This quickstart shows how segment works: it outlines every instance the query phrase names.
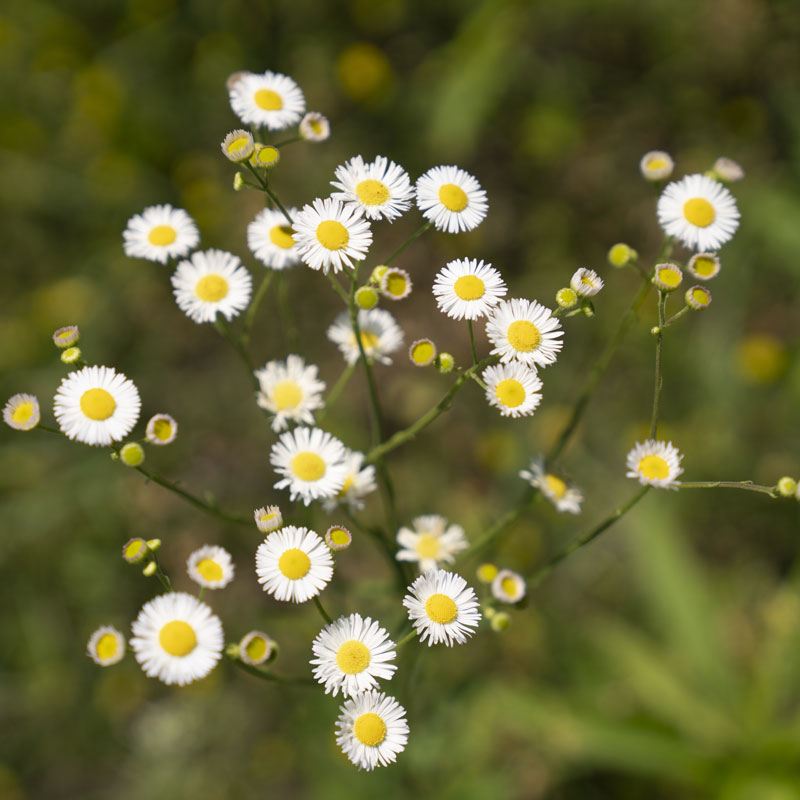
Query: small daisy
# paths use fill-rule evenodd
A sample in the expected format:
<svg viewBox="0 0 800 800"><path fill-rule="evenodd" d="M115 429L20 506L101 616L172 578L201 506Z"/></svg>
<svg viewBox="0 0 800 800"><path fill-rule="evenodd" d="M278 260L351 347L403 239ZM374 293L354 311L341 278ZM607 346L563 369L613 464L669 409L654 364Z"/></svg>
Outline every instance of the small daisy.
<svg viewBox="0 0 800 800"><path fill-rule="evenodd" d="M531 366L535 365L544 366L554 363L563 345L561 323L550 310L536 301L515 298L508 301L501 301L488 315L486 333L494 348L490 353L499 355L502 362L508 362L515 359Z"/></svg>
<svg viewBox="0 0 800 800"><path fill-rule="evenodd" d="M124 374L116 372L113 368L101 366L87 366L68 375L61 382L54 399L54 413L61 430L67 437L93 446L109 445L126 437L138 420L141 403L137 388Z"/></svg>
<svg viewBox="0 0 800 800"><path fill-rule="evenodd" d="M532 415L542 400L542 383L534 368L518 362L512 362L507 364L489 365L482 374L482 379L486 386L486 398L489 404L499 409L502 416L520 417Z"/></svg>
<svg viewBox="0 0 800 800"><path fill-rule="evenodd" d="M710 292L706 287L700 286L693 286L685 294L685 301L693 310L701 310L706 308L712 303L712 296Z"/></svg>
<svg viewBox="0 0 800 800"><path fill-rule="evenodd" d="M532 487L540 491L555 507L558 512L576 514L581 513L581 505L584 499L582 491L576 486L569 484L561 478L546 471L544 457L539 456L532 460L529 469L520 471L519 476L529 482Z"/></svg>
<svg viewBox="0 0 800 800"><path fill-rule="evenodd" d="M677 489L676 479L684 470L679 466L683 456L672 444L661 441L649 440L643 443L637 443L628 454L626 462L628 469L626 477L635 478L643 485L651 485L660 488L670 488Z"/></svg>
<svg viewBox="0 0 800 800"><path fill-rule="evenodd" d="M101 666L109 666L120 662L125 654L126 643L123 635L112 626L102 626L92 634L87 644L87 653L95 663Z"/></svg>
<svg viewBox="0 0 800 800"><path fill-rule="evenodd" d="M78 326L74 325L70 325L58 329L54 333L52 338L56 346L61 349L69 348L78 343L80 335Z"/></svg>
<svg viewBox="0 0 800 800"><path fill-rule="evenodd" d="M234 162L240 162L245 161L251 157L255 150L255 142L251 132L240 129L236 129L226 135L220 146L223 153L228 159Z"/></svg>
<svg viewBox="0 0 800 800"><path fill-rule="evenodd" d="M687 265L687 269L696 279L703 280L710 280L717 276L721 268L720 260L715 254L709 253L697 253L691 257Z"/></svg>
<svg viewBox="0 0 800 800"><path fill-rule="evenodd" d="M265 208L257 214L253 221L247 226L247 245L257 259L267 267L274 270L284 270L300 263L300 257L296 248L293 229L282 212ZM293 220L297 213L297 209L288 207L287 212Z"/></svg>
<svg viewBox="0 0 800 800"><path fill-rule="evenodd" d="M314 365L306 366L302 357L292 354L287 357L286 361L271 361L254 373L261 387L256 396L258 406L275 415L270 426L276 432L289 428L289 421L314 425L313 412L325 406L321 394L325 388L325 383L318 379L318 367Z"/></svg>
<svg viewBox="0 0 800 800"><path fill-rule="evenodd" d="M332 551L339 552L348 549L352 541L352 536L349 530L340 525L334 525L327 530L324 538L327 545Z"/></svg>
<svg viewBox="0 0 800 800"><path fill-rule="evenodd" d="M305 140L313 142L319 142L327 140L330 135L330 125L329 121L325 116L318 112L307 112L300 122L299 129L300 134Z"/></svg>
<svg viewBox="0 0 800 800"><path fill-rule="evenodd" d="M437 229L451 233L471 230L477 227L485 217L488 209L486 193L474 177L455 166L439 166L431 169L419 178L416 184L417 204L424 217L432 222Z"/></svg>
<svg viewBox="0 0 800 800"><path fill-rule="evenodd" d="M673 160L669 154L663 151L650 151L644 155L640 161L639 167L642 175L646 180L656 182L668 178L672 173L674 166Z"/></svg>
<svg viewBox="0 0 800 800"><path fill-rule="evenodd" d="M491 590L494 597L501 602L512 604L517 603L525 597L526 593L526 584L524 579L520 574L508 569L499 570L492 582L491 586Z"/></svg>
<svg viewBox="0 0 800 800"><path fill-rule="evenodd" d="M222 623L209 606L188 594L179 592L161 595L146 603L132 625L133 637L130 642L137 660L148 677L156 677L168 685L177 684L183 686L208 675L220 659L224 643Z"/></svg>
<svg viewBox="0 0 800 800"><path fill-rule="evenodd" d="M282 130L297 124L305 112L306 104L302 91L292 79L284 75L268 71L263 74L245 73L229 86L229 96L231 108L243 123L267 128L271 130Z"/></svg>
<svg viewBox="0 0 800 800"><path fill-rule="evenodd" d="M203 588L210 589L220 589L225 587L233 580L235 568L229 553L221 547L206 545L191 553L187 561L187 569L189 577Z"/></svg>
<svg viewBox="0 0 800 800"><path fill-rule="evenodd" d="M357 767L370 771L379 765L385 766L395 761L397 754L404 750L408 740L409 729L406 720L406 711L395 699L377 691L371 690L358 695L346 701L340 708L340 715L336 723L336 742L350 761Z"/></svg>
<svg viewBox="0 0 800 800"><path fill-rule="evenodd" d="M311 644L314 657L309 663L314 667L313 674L315 679L325 686L325 693L336 696L340 689L345 697L350 697L378 687L377 679L390 680L397 667L387 662L396 660L396 646L385 629L369 617L363 618L357 612L346 617L341 617L323 628Z"/></svg>
<svg viewBox="0 0 800 800"><path fill-rule="evenodd" d="M474 320L487 315L492 307L496 305L507 292L507 288L499 272L490 265L475 259L458 259L448 263L436 276L432 291L437 300L439 309L452 318Z"/></svg>
<svg viewBox="0 0 800 800"><path fill-rule="evenodd" d="M293 216L297 251L306 265L325 274L332 268L334 274L364 258L372 242L372 234L369 223L358 208L346 206L338 200L318 198Z"/></svg>
<svg viewBox="0 0 800 800"><path fill-rule="evenodd" d="M722 180L728 182L736 182L741 180L745 177L745 173L741 165L729 158L725 157L719 157L714 163L711 170Z"/></svg>
<svg viewBox="0 0 800 800"><path fill-rule="evenodd" d="M242 266L239 257L221 250L212 249L193 253L189 260L181 261L171 277L171 282L174 288L173 294L180 309L196 323L215 322L219 312L229 321L249 305L252 287L252 279L248 270Z"/></svg>
<svg viewBox="0 0 800 800"><path fill-rule="evenodd" d="M256 573L264 591L281 601L303 603L319 594L331 580L333 573L333 560L329 549L323 540L314 532L304 527L287 526L270 534L259 546L256 553Z"/></svg>
<svg viewBox="0 0 800 800"><path fill-rule="evenodd" d="M270 637L259 631L249 631L240 641L238 646L239 650L239 657L242 662L252 666L257 666L265 663L270 660L273 655L276 651L277 645Z"/></svg>
<svg viewBox="0 0 800 800"><path fill-rule="evenodd" d="M343 488L348 470L344 463L345 449L341 442L329 433L317 428L300 427L283 433L271 449L270 462L282 478L273 487L277 489L289 488L291 502L300 497L307 506L313 500L327 497L332 498Z"/></svg>
<svg viewBox="0 0 800 800"><path fill-rule="evenodd" d="M429 365L434 362L437 354L437 350L433 341L429 339L419 339L414 342L409 349L409 358L414 365L420 367L424 367Z"/></svg>
<svg viewBox="0 0 800 800"><path fill-rule="evenodd" d="M667 235L678 238L688 247L699 251L716 250L732 238L739 225L739 214L734 197L721 183L704 175L694 174L667 185L658 200L657 211L659 223Z"/></svg>
<svg viewBox="0 0 800 800"><path fill-rule="evenodd" d="M399 530L396 536L397 541L401 548L396 555L398 561L418 561L420 571L424 573L435 570L442 564L455 562L455 555L467 548L468 544L463 528L456 524L448 525L447 520L439 515L422 515L412 520L414 531L404 526Z"/></svg>
<svg viewBox="0 0 800 800"><path fill-rule="evenodd" d="M327 513L332 513L339 504L346 504L351 512L362 511L365 505L363 499L377 489L375 467L372 465L362 466L365 457L363 453L345 448L345 454L343 461L345 468L345 478L343 486L334 497L322 499L323 510Z"/></svg>
<svg viewBox="0 0 800 800"><path fill-rule="evenodd" d="M378 156L372 163L365 163L360 154L335 169L335 180L330 184L341 191L331 193L331 198L357 208L369 219L376 220L384 218L391 222L409 209L414 198L414 191L408 175L403 168L383 156Z"/></svg>
<svg viewBox="0 0 800 800"><path fill-rule="evenodd" d="M200 238L198 229L194 221L184 210L174 208L169 204L148 207L130 219L123 234L125 254L130 257L141 258L165 264L169 259L185 256L198 245Z"/></svg>
<svg viewBox="0 0 800 800"><path fill-rule="evenodd" d="M570 282L571 287L580 297L588 297L596 295L603 288L604 284L603 280L592 270L585 268L579 268L573 275Z"/></svg>
<svg viewBox="0 0 800 800"><path fill-rule="evenodd" d="M413 285L410 275L406 270L394 267L390 267L381 276L379 287L383 295L388 298L396 301L404 299L410 295Z"/></svg>
<svg viewBox="0 0 800 800"><path fill-rule="evenodd" d="M278 529L282 526L283 522L282 514L278 506L273 505L259 508L254 511L254 519L258 530L264 533L268 533Z"/></svg>
<svg viewBox="0 0 800 800"><path fill-rule="evenodd" d="M393 361L388 355L402 346L404 335L391 313L378 307L370 310L359 310L357 319L360 332L360 339L366 358L371 362L376 362L388 365ZM338 346L348 364L352 365L358 362L360 353L349 313L345 311L338 315L334 322L327 330L327 337Z"/></svg>
<svg viewBox="0 0 800 800"><path fill-rule="evenodd" d="M443 570L421 574L408 589L409 594L404 597L403 604L408 610L409 618L424 643L427 637L429 646L442 642L448 646L458 643L463 644L472 635L480 620L479 604L474 592L460 575Z"/></svg>
<svg viewBox="0 0 800 800"><path fill-rule="evenodd" d="M146 431L146 437L147 441L154 445L160 446L164 446L173 442L177 436L178 426L177 422L168 414L159 413L151 417L147 424Z"/></svg>
<svg viewBox="0 0 800 800"><path fill-rule="evenodd" d="M9 398L3 410L4 422L13 429L25 431L35 428L40 420L40 409L37 397L24 393L19 393Z"/></svg>
<svg viewBox="0 0 800 800"><path fill-rule="evenodd" d="M671 292L679 287L683 279L683 274L679 267L672 263L663 263L655 266L654 275L652 281L655 286L664 292Z"/></svg>

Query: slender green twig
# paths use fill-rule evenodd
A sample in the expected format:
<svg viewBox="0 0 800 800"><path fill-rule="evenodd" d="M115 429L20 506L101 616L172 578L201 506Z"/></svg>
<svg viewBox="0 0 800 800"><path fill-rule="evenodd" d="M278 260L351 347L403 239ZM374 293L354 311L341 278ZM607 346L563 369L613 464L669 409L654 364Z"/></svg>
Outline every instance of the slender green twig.
<svg viewBox="0 0 800 800"><path fill-rule="evenodd" d="M649 434L649 439L655 439L657 433L659 416L660 397L663 385L662 366L663 336L663 330L665 319L665 310L667 293L660 289L658 300L658 331L656 335L656 346L655 377L653 403Z"/></svg>
<svg viewBox="0 0 800 800"><path fill-rule="evenodd" d="M267 681L285 684L290 684L309 687L318 685L312 678L302 677L294 677L282 675L260 667L247 664L238 658L232 658L231 660L237 667L250 674Z"/></svg>
<svg viewBox="0 0 800 800"><path fill-rule="evenodd" d="M252 329L255 319L256 313L261 302L266 295L267 291L275 273L273 270L268 270L261 281L260 285L249 306L246 313L243 326L240 337L242 345L246 347L249 343Z"/></svg>
<svg viewBox="0 0 800 800"><path fill-rule="evenodd" d="M324 620L327 624L331 624L333 620L323 607L318 595L313 596L313 601L317 609Z"/></svg>
<svg viewBox="0 0 800 800"><path fill-rule="evenodd" d="M735 482L727 481L711 481L709 482L677 482L673 485L678 489L707 488L727 488L740 489L767 494L773 497L779 497L776 486L767 486L755 484L750 481Z"/></svg>
<svg viewBox="0 0 800 800"><path fill-rule="evenodd" d="M473 360L473 364L478 364L478 359L473 328L472 320L467 320L470 340L471 349Z"/></svg>
<svg viewBox="0 0 800 800"><path fill-rule="evenodd" d="M433 223L429 221L425 223L401 245L387 258L382 263L386 266L391 266L396 257L401 253L425 232L432 227Z"/></svg>

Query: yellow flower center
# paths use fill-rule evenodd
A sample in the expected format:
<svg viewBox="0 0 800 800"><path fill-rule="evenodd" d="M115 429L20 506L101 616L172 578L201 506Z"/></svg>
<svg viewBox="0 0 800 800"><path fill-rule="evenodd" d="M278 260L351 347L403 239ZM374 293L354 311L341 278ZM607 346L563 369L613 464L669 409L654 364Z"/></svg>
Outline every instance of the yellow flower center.
<svg viewBox="0 0 800 800"><path fill-rule="evenodd" d="M111 417L115 410L116 406L116 402L109 392L100 388L92 388L83 393L80 400L80 407L83 414L87 417L93 420L102 421Z"/></svg>
<svg viewBox="0 0 800 800"><path fill-rule="evenodd" d="M250 143L249 139L244 136L240 136L231 141L227 146L228 153L235 156L239 154L240 151L244 151L249 147Z"/></svg>
<svg viewBox="0 0 800 800"><path fill-rule="evenodd" d="M372 179L367 179L357 184L356 189L356 193L359 200L366 205L380 205L384 203L389 199L390 195L388 187L382 182Z"/></svg>
<svg viewBox="0 0 800 800"><path fill-rule="evenodd" d="M454 291L459 298L466 301L480 299L485 294L485 284L481 279L474 275L465 275L458 278L455 282L453 287Z"/></svg>
<svg viewBox="0 0 800 800"><path fill-rule="evenodd" d="M153 429L153 433L156 438L162 441L164 441L170 438L173 432L172 424L168 420L160 419L155 422Z"/></svg>
<svg viewBox="0 0 800 800"><path fill-rule="evenodd" d="M698 227L706 227L714 222L716 215L715 209L711 203L704 198L692 198L684 203L683 212L685 219L691 224Z"/></svg>
<svg viewBox="0 0 800 800"><path fill-rule="evenodd" d="M567 490L567 486L565 482L556 476L548 474L545 478L545 482L548 490L557 500L563 498Z"/></svg>
<svg viewBox="0 0 800 800"><path fill-rule="evenodd" d="M347 545L350 541L350 537L347 531L342 528L334 528L329 532L330 540L336 545Z"/></svg>
<svg viewBox="0 0 800 800"><path fill-rule="evenodd" d="M658 278L661 283L671 288L677 287L682 282L682 275L678 270L669 268L664 268L658 271Z"/></svg>
<svg viewBox="0 0 800 800"><path fill-rule="evenodd" d="M448 210L455 212L460 212L468 205L468 199L466 193L458 186L452 183L442 185L439 190L438 194L439 200Z"/></svg>
<svg viewBox="0 0 800 800"><path fill-rule="evenodd" d="M412 352L412 360L418 364L427 364L435 355L434 347L430 342L424 341L414 346Z"/></svg>
<svg viewBox="0 0 800 800"><path fill-rule="evenodd" d="M204 558L197 563L196 568L202 578L209 582L216 582L222 580L223 576L223 568L216 562L209 558Z"/></svg>
<svg viewBox="0 0 800 800"><path fill-rule="evenodd" d="M303 550L297 548L293 548L285 551L280 557L278 561L278 568L285 577L291 580L296 580L305 576L309 571L311 564L309 557Z"/></svg>
<svg viewBox="0 0 800 800"><path fill-rule="evenodd" d="M514 349L520 352L530 352L538 348L542 339L541 334L536 326L528 320L516 320L510 324L507 333L507 337L510 344Z"/></svg>
<svg viewBox="0 0 800 800"><path fill-rule="evenodd" d="M264 657L267 651L267 643L263 637L255 636L246 644L245 651L248 657L253 661L259 661Z"/></svg>
<svg viewBox="0 0 800 800"><path fill-rule="evenodd" d="M505 407L512 408L518 407L524 402L526 395L525 390L521 383L515 379L506 379L499 382L494 390L497 398Z"/></svg>
<svg viewBox="0 0 800 800"><path fill-rule="evenodd" d="M283 101L280 95L272 90L263 88L256 91L253 96L254 101L258 107L266 111L275 111L283 108Z"/></svg>
<svg viewBox="0 0 800 800"><path fill-rule="evenodd" d="M514 578L506 577L501 582L501 588L504 593L508 596L512 597L516 595L517 591L517 584Z"/></svg>
<svg viewBox="0 0 800 800"><path fill-rule="evenodd" d="M216 274L208 274L199 279L195 287L195 292L198 298L204 302L213 303L220 301L228 294L228 283L226 279L220 275Z"/></svg>
<svg viewBox="0 0 800 800"><path fill-rule="evenodd" d="M709 278L716 272L716 264L714 260L704 257L697 257L694 261L693 266L695 273L702 278Z"/></svg>
<svg viewBox="0 0 800 800"><path fill-rule="evenodd" d="M354 735L363 745L375 747L384 740L387 730L385 723L380 716L372 712L368 712L359 716L356 720L354 726Z"/></svg>
<svg viewBox="0 0 800 800"><path fill-rule="evenodd" d="M117 655L118 651L118 639L114 634L106 633L98 640L96 647L96 653L98 658L102 661L107 661Z"/></svg>
<svg viewBox="0 0 800 800"><path fill-rule="evenodd" d="M295 476L301 480L310 482L317 481L325 475L326 469L325 461L316 453L308 451L297 453L291 461L291 469Z"/></svg>
<svg viewBox="0 0 800 800"><path fill-rule="evenodd" d="M279 411L296 408L303 398L303 394L301 389L296 382L289 380L280 382L275 386L273 394L273 401Z"/></svg>
<svg viewBox="0 0 800 800"><path fill-rule="evenodd" d="M23 424L28 422L34 415L34 404L31 402L24 402L15 409L12 416L13 421L18 424Z"/></svg>
<svg viewBox="0 0 800 800"><path fill-rule="evenodd" d="M276 246L284 249L288 249L294 246L293 229L287 225L276 225L271 228L269 236L272 243Z"/></svg>
<svg viewBox="0 0 800 800"><path fill-rule="evenodd" d="M163 650L170 655L178 657L182 657L191 653L195 648L197 644L197 638L194 630L191 625L184 621L180 620L174 620L165 624L161 629L159 633L159 642Z"/></svg>
<svg viewBox="0 0 800 800"><path fill-rule="evenodd" d="M393 273L386 279L386 291L394 297L401 297L406 293L407 285L405 277L400 274Z"/></svg>
<svg viewBox="0 0 800 800"><path fill-rule="evenodd" d="M709 294L704 289L700 288L696 288L692 290L692 297L698 304L703 305L708 304L709 300Z"/></svg>
<svg viewBox="0 0 800 800"><path fill-rule="evenodd" d="M646 478L650 480L661 480L667 478L669 474L669 468L667 462L662 457L654 455L646 455L639 463L639 472Z"/></svg>
<svg viewBox="0 0 800 800"><path fill-rule="evenodd" d="M172 226L166 225L157 225L150 230L147 237L150 244L157 246L167 246L173 243L177 237L177 232Z"/></svg>
<svg viewBox="0 0 800 800"><path fill-rule="evenodd" d="M419 537L415 549L417 554L422 559L437 559L440 554L440 542L438 538L430 534L422 533Z"/></svg>
<svg viewBox="0 0 800 800"><path fill-rule="evenodd" d="M370 651L362 642L355 640L350 640L341 645L337 652L337 664L342 671L347 674L357 674L363 671L370 663Z"/></svg>
<svg viewBox="0 0 800 800"><path fill-rule="evenodd" d="M458 612L457 607L453 599L446 595L441 593L437 593L430 596L426 602L425 609L427 615L431 621L442 624L447 624L453 621L456 617Z"/></svg>

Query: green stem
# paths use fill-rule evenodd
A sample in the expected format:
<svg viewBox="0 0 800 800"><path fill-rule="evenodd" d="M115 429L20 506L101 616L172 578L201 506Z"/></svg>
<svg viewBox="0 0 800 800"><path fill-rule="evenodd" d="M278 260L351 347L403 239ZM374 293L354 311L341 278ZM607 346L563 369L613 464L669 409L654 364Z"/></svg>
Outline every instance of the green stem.
<svg viewBox="0 0 800 800"><path fill-rule="evenodd" d="M259 306L266 294L275 272L269 269L262 280L260 285L247 310L241 334L242 345L246 347L249 343L252 329L254 323L257 310Z"/></svg>
<svg viewBox="0 0 800 800"><path fill-rule="evenodd" d="M680 489L705 488L729 488L747 490L767 494L773 497L780 497L775 486L766 486L755 484L749 481L736 482L726 481L711 481L709 482L678 482L673 484L675 488Z"/></svg>
<svg viewBox="0 0 800 800"><path fill-rule="evenodd" d="M259 667L247 664L238 658L231 658L232 662L238 667L244 671L250 674L267 681L285 684L292 684L302 686L315 686L318 684L312 679L286 676L275 673Z"/></svg>
<svg viewBox="0 0 800 800"><path fill-rule="evenodd" d="M653 403L649 434L649 439L655 439L657 433L659 414L660 397L663 385L662 368L663 334L663 330L665 319L665 311L667 294L663 291L659 291L658 306L658 332L656 335L656 348L655 377Z"/></svg>
<svg viewBox="0 0 800 800"><path fill-rule="evenodd" d="M468 320L468 326L470 341L471 348L473 360L473 364L478 364L478 359L477 352L474 335L472 320Z"/></svg>
<svg viewBox="0 0 800 800"><path fill-rule="evenodd" d="M318 595L313 596L313 601L319 612L322 617L327 624L330 624L334 621L326 611L322 605Z"/></svg>
<svg viewBox="0 0 800 800"><path fill-rule="evenodd" d="M391 266L396 257L425 232L432 227L433 223L429 221L425 223L401 245L386 259L382 263L386 266Z"/></svg>

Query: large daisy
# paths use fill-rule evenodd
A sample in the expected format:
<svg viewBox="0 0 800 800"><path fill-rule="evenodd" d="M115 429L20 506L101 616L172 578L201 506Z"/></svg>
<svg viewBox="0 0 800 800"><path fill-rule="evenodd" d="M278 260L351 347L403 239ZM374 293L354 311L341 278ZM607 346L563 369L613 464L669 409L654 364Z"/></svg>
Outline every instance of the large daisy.
<svg viewBox="0 0 800 800"><path fill-rule="evenodd" d="M385 364L391 364L392 360L388 355L402 346L404 335L391 313L383 309L375 308L368 310L360 310L357 317L361 342L366 358L370 361ZM339 314L327 331L327 337L338 346L348 364L356 364L360 357L360 352L349 313L345 311Z"/></svg>
<svg viewBox="0 0 800 800"><path fill-rule="evenodd" d="M437 274L432 291L437 300L439 309L452 318L474 320L486 315L492 307L496 305L507 292L506 286L499 272L490 265L476 259L465 259L452 260Z"/></svg>
<svg viewBox="0 0 800 800"><path fill-rule="evenodd" d="M478 226L485 217L488 209L486 193L475 178L463 170L455 166L438 166L429 170L416 181L417 204L424 217L432 222L437 229L452 233L471 230Z"/></svg>
<svg viewBox="0 0 800 800"><path fill-rule="evenodd" d="M256 396L258 406L275 415L272 421L272 429L277 432L288 428L289 421L313 425L314 421L313 412L325 406L321 394L325 388L325 383L318 379L318 367L314 365L306 365L302 357L292 354L284 361L271 361L255 372L260 388Z"/></svg>
<svg viewBox="0 0 800 800"><path fill-rule="evenodd" d="M400 561L416 561L421 572L429 572L437 569L441 564L454 562L456 554L467 548L468 544L463 528L456 524L449 525L446 519L439 515L423 515L412 519L413 530L407 527L402 527L395 536L401 548L395 557Z"/></svg>
<svg viewBox="0 0 800 800"><path fill-rule="evenodd" d="M637 443L627 456L626 463L628 470L626 477L635 478L643 485L651 485L659 488L678 489L676 479L683 471L680 465L683 456L671 442L667 443L650 439L642 443Z"/></svg>
<svg viewBox="0 0 800 800"><path fill-rule="evenodd" d="M334 497L322 499L323 510L327 513L332 513L339 504L346 505L351 512L361 511L365 507L363 498L375 491L377 487L375 466L371 464L363 466L365 457L363 453L345 448L345 455L343 461L346 470L344 484Z"/></svg>
<svg viewBox="0 0 800 800"><path fill-rule="evenodd" d="M198 245L200 239L198 228L186 211L165 204L148 207L130 219L123 234L125 254L130 257L141 258L165 264L170 259L185 256Z"/></svg>
<svg viewBox="0 0 800 800"><path fill-rule="evenodd" d="M229 98L232 109L242 122L271 130L281 130L292 126L300 122L306 107L304 95L298 85L288 76L267 71L263 74L243 73L229 88Z"/></svg>
<svg viewBox="0 0 800 800"><path fill-rule="evenodd" d="M295 245L294 230L282 212L265 208L257 214L253 221L247 226L247 245L257 259L270 269L281 270L289 268L301 262ZM297 209L291 207L286 211L293 220L297 213Z"/></svg>
<svg viewBox="0 0 800 800"><path fill-rule="evenodd" d="M542 400L541 390L542 383L535 370L527 365L519 362L511 362L506 364L489 365L482 374L482 379L486 387L485 392L488 403L499 409L501 415L515 417L532 415Z"/></svg>
<svg viewBox="0 0 800 800"><path fill-rule="evenodd" d="M486 333L494 348L490 353L499 355L502 362L508 362L515 359L529 365L545 366L554 363L563 345L561 338L563 334L560 321L554 316L550 310L536 301L515 298L508 301L502 301L489 313L486 326Z"/></svg>
<svg viewBox="0 0 800 800"><path fill-rule="evenodd" d="M408 175L403 168L383 156L377 156L373 162L365 163L360 154L335 169L335 180L330 183L340 191L331 193L331 198L356 207L368 218L374 220L382 218L392 221L409 209L414 198L414 191Z"/></svg>

